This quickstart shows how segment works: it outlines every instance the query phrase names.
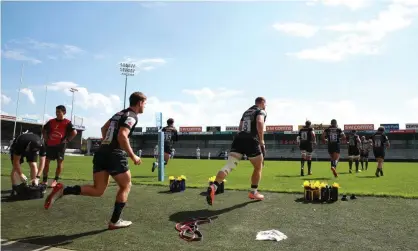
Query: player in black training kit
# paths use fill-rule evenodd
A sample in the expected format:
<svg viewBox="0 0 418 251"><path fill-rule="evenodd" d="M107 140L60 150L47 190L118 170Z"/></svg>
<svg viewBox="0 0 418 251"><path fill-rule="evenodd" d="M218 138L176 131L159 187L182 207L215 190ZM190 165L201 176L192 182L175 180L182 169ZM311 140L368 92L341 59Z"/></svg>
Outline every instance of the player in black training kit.
<svg viewBox="0 0 418 251"><path fill-rule="evenodd" d="M300 148L301 154L301 176L304 176L304 167L305 161L307 161L308 167L308 175L312 175L311 168L311 162L313 149L313 145L316 144L316 139L314 131L312 127L311 126L311 120L310 122L309 120L305 122L305 126L300 130L298 135L297 137L297 141Z"/></svg>
<svg viewBox="0 0 418 251"><path fill-rule="evenodd" d="M264 196L257 191L259 182L261 178L263 164L265 152L264 133L264 126L266 118L265 106L265 98L259 97L255 99L255 104L245 111L240 121L238 134L234 137L228 157L227 163L217 174L214 184L208 187L206 200L209 205L212 205L215 197L216 190L226 177L238 164L238 163L242 158L244 154L247 156L254 168L254 169L251 179L251 190L248 195L250 199L257 200L263 200Z"/></svg>
<svg viewBox="0 0 418 251"><path fill-rule="evenodd" d="M323 142L328 144L328 152L331 158L331 170L336 178L337 177L338 177L336 170L338 163L340 155L340 149L341 139L343 139L345 135L343 131L338 127L337 123L338 122L334 119L331 120L331 125L329 128L325 129L322 135L322 138Z"/></svg>
<svg viewBox="0 0 418 251"><path fill-rule="evenodd" d="M361 143L360 138L357 134L356 130L352 130L350 134L346 136L346 141L348 145L348 151L349 169L349 173L352 173L352 168L353 160L355 161L356 171L357 173L360 172L359 167L360 151L360 147Z"/></svg>
<svg viewBox="0 0 418 251"><path fill-rule="evenodd" d="M103 195L108 185L110 175L115 180L119 187L116 197L113 213L107 229L111 230L130 226L133 222L120 219L120 216L127 201L131 186L131 174L129 169L127 156L129 156L135 165L141 164L141 160L133 151L130 145L129 138L134 130L137 123L137 115L143 113L147 97L142 92L134 92L129 96L130 107L119 112L112 116L101 129L103 139L100 147L93 157L93 177L94 185L72 186L64 187L63 183L58 183L47 198L44 205L45 209L49 209L55 201L65 195L80 195L94 197L99 197Z"/></svg>
<svg viewBox="0 0 418 251"><path fill-rule="evenodd" d="M367 137L363 136L361 138L361 152L360 161L362 169L363 170L367 170L368 168L368 162L369 152L372 146L371 140L365 138ZM364 165L364 161L365 163L365 168Z"/></svg>
<svg viewBox="0 0 418 251"><path fill-rule="evenodd" d="M385 128L383 127L379 127L376 133L372 135L371 140L372 138L373 152L377 162L377 166L376 173L375 172L376 177L383 176L383 165L386 151L390 146L390 144L387 136L385 133Z"/></svg>
<svg viewBox="0 0 418 251"><path fill-rule="evenodd" d="M178 134L176 129L174 126L174 120L171 118L167 120L167 126L161 129L164 133L164 165L167 165L171 155L173 147L174 142L179 140L178 139ZM157 157L157 161L153 163L152 170L152 172L154 172L156 168L157 166L158 168L158 159Z"/></svg>
<svg viewBox="0 0 418 251"><path fill-rule="evenodd" d="M23 173L21 168L21 164L24 163L24 159L25 157L30 169L31 184L36 187L39 183L40 175L42 172L45 165L46 157L46 149L43 143L41 138L37 135L32 133L26 133L21 135L20 135L14 139L10 148L10 155L12 163L13 168L11 173L12 189L12 196L17 194L17 188L19 184L23 183L27 183L27 177ZM39 170L37 164L38 156L41 156Z"/></svg>

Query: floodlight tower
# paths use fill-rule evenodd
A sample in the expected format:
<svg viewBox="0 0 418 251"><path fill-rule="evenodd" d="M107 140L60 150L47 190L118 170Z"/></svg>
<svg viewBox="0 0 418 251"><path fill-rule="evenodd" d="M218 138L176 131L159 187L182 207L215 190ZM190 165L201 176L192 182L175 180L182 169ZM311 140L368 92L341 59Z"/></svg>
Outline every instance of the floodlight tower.
<svg viewBox="0 0 418 251"><path fill-rule="evenodd" d="M127 84L128 76L134 76L135 74L135 67L136 65L132 63L120 63L120 67L121 75L125 75L125 83L124 100L124 104L123 106L125 110L126 102L126 98Z"/></svg>
<svg viewBox="0 0 418 251"><path fill-rule="evenodd" d="M70 92L72 92L72 103L71 112L71 116L70 120L73 121L73 112L74 100L74 96L75 92L78 92L78 89L74 88L70 88Z"/></svg>

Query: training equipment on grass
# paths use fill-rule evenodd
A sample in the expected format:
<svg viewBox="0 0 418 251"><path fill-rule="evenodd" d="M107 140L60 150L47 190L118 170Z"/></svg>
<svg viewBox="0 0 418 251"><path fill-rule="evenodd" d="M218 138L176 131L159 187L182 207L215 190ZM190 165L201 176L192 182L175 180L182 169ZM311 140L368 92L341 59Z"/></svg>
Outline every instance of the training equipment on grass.
<svg viewBox="0 0 418 251"><path fill-rule="evenodd" d="M226 181L226 179L224 179L222 183L218 184L220 185L218 186L216 191L215 194L219 194L224 193L224 184ZM209 178L209 186L213 184L214 184L216 177L217 176L213 176Z"/></svg>
<svg viewBox="0 0 418 251"><path fill-rule="evenodd" d="M341 186L337 183L333 183L332 186L328 185L327 183L316 181L306 181L303 183L304 191L304 200L307 202L334 202L338 200L338 190Z"/></svg>
<svg viewBox="0 0 418 251"><path fill-rule="evenodd" d="M181 192L186 190L186 176L182 175L176 178L174 176L170 176L169 179L169 188L170 192Z"/></svg>
<svg viewBox="0 0 418 251"><path fill-rule="evenodd" d="M203 237L202 233L199 231L198 226L199 225L207 223L211 223L214 219L218 218L217 216L213 216L211 217L207 217L193 218L189 220L184 222L178 223L175 225L175 229L179 232L179 237L187 241L200 241L204 238Z"/></svg>
<svg viewBox="0 0 418 251"><path fill-rule="evenodd" d="M21 183L21 184L17 186L15 192L10 198L14 200L26 200L39 199L44 197L44 194L46 190L46 185L40 184L35 186L33 185L27 185L27 183Z"/></svg>

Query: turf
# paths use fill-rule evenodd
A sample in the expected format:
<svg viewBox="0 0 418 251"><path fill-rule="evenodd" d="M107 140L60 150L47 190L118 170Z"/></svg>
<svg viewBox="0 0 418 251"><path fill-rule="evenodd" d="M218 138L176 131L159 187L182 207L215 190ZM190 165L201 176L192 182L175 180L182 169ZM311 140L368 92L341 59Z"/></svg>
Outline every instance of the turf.
<svg viewBox="0 0 418 251"><path fill-rule="evenodd" d="M102 198L88 198L80 196L66 196L60 200L48 211L43 209L43 199L14 202L2 202L2 238L5 239L78 250L239 250L307 250L333 250L337 248L341 250L415 250L418 245L417 232L418 217L414 217L414 212L418 212L418 200L395 198L384 198L362 197L346 202L339 201L332 204L307 204L299 202L300 194L266 193L266 200L261 202L249 202L246 191L229 191L217 196L213 207L207 206L204 197L200 195L203 189L187 189L184 193L168 194L165 187L134 185L131 191L128 204L121 217L134 221L134 225L127 229L112 231L105 231L113 206L116 187L111 185ZM175 223L193 217L219 215L212 223L199 227L203 234L203 241L188 243L180 239L174 228ZM287 235L288 239L280 242L266 241L254 241L257 231L276 229ZM6 196L10 184L7 177L2 177L2 196ZM73 185L74 181L67 180L66 183Z"/></svg>
<svg viewBox="0 0 418 251"><path fill-rule="evenodd" d="M320 180L330 183L337 182L342 186L341 193L354 193L360 195L387 196L393 196L409 198L418 198L418 163L384 163L384 177L376 178L374 174L377 164L373 162L369 163L369 170L358 174L348 174L348 162L340 162L338 166L340 177L334 178L330 170L328 162L312 162L313 175L300 177L300 162L294 161L266 161L260 188L265 191L301 193L303 180ZM206 187L209 177L215 175L225 162L221 160L202 160L172 159L166 169L165 183L157 182L157 171L152 174L151 169L152 158L143 158L143 165L135 166L130 161L130 166L133 178L133 183L140 184L167 185L168 176L172 175L176 176L183 175L187 176L187 187ZM80 157L66 156L62 178L76 180L92 180L92 157ZM225 189L247 190L250 185L250 176L253 171L249 161L241 161L237 169L228 176ZM2 161L1 165L2 175L10 175L11 165L7 155L2 155ZM49 178L53 178L55 170L55 164L53 161ZM28 168L24 163L24 171Z"/></svg>

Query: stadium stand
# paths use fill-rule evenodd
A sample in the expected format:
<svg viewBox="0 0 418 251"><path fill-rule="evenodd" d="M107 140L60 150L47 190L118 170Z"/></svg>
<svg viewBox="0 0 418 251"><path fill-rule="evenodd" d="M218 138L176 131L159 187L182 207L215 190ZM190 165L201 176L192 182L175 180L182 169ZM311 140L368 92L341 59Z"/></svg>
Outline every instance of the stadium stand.
<svg viewBox="0 0 418 251"><path fill-rule="evenodd" d="M13 139L13 134L15 123L16 121L16 136L21 135L23 132L28 131L41 136L42 125L43 127L42 121L33 119L26 118L22 118L8 115L2 115L0 120L1 124L1 148L3 153L7 153L7 149ZM81 149L82 134L85 129L85 127L81 125L75 125L78 133L76 137L67 145L67 152L75 154L73 153L80 152L77 150Z"/></svg>
<svg viewBox="0 0 418 251"><path fill-rule="evenodd" d="M198 128L196 132L184 131L180 126L179 135L179 141L175 143L174 147L176 150L175 156L185 158L194 158L196 155L196 148L199 147L201 151L201 158L207 158L209 151L211 154L211 158L222 158L221 152L228 151L236 131L220 131L215 132L211 131L202 132L202 127L193 127ZM300 152L296 143L297 131L281 131L279 130L275 131L267 130L265 137L267 152L266 159L289 160L300 159ZM391 130L387 132L388 137L391 143L391 147L387 152L386 159L396 161L396 160L403 161L407 160L412 161L418 161L418 129L413 129L401 130ZM152 156L154 147L158 144L157 128L153 127L147 127L143 133L142 128L138 128L133 134L131 138L131 145L135 151L142 149L142 156ZM320 139L323 130L316 130L317 140L318 144L315 149L312 157L317 160L327 160L329 157L327 150L327 146L322 143ZM358 130L359 136L370 136L374 131L374 124L373 129L363 130ZM347 145L342 145L341 154L343 160L348 154ZM372 151L369 159L374 159ZM279 125L274 128L281 128Z"/></svg>

